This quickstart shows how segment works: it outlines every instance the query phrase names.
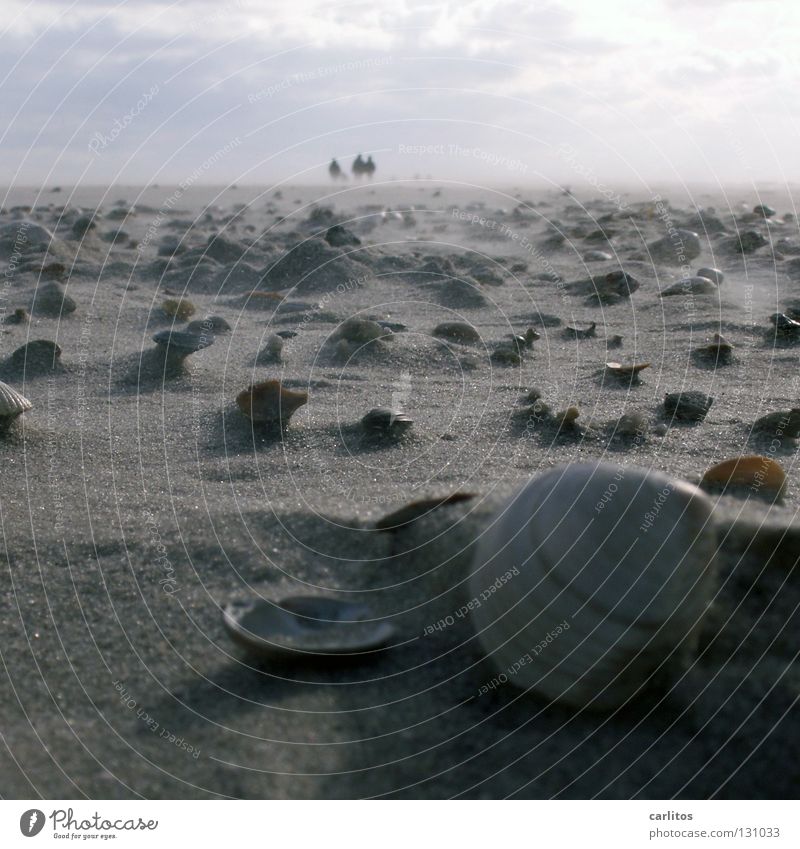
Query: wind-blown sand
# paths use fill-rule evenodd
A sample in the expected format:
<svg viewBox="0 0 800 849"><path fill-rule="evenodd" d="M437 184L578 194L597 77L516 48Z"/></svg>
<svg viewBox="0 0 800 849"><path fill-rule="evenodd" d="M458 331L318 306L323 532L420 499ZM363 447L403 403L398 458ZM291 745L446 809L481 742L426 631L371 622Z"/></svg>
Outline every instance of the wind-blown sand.
<svg viewBox="0 0 800 849"><path fill-rule="evenodd" d="M13 797L245 797L249 798L432 797L795 797L800 786L798 593L793 535L776 558L731 537L720 563L720 588L703 632L699 657L680 681L652 686L616 714L578 713L507 687L476 695L491 675L466 619L426 636L424 630L461 606L471 543L503 495L543 468L589 458L656 468L695 483L712 462L743 453L772 453L789 474L783 504L715 495L723 523L743 518L781 528L794 522L800 497L796 443L773 446L750 433L755 418L798 405L798 348L772 345L768 316L800 297L800 237L788 194L660 192L663 208L647 194L602 201L550 192L377 182L371 185L269 189L156 188L10 193L3 209L2 301L7 313L32 303L43 265L61 261L75 312L1 325L0 375L35 404L1 442L3 567L0 796ZM367 602L398 625L398 645L353 665L264 665L246 655L223 632L220 604L250 591L264 595L331 593ZM190 298L199 317L221 314L233 329L188 359L185 373L166 377L153 356L152 334L172 325L159 306L170 295ZM644 247L674 226L698 231L703 251L689 267L717 266L727 275L718 294L661 298L658 292L681 278L681 262L651 261ZM311 393L281 438L255 433L233 401L251 382L270 378ZM526 428L520 400L534 386L555 411L577 403L588 429L582 436ZM414 498L474 491L476 500L446 507L395 534L374 532L374 521ZM702 390L716 399L704 423L656 432L666 391ZM378 404L401 407L415 419L411 437L395 444L365 443L357 423ZM642 283L629 299L598 306L568 284L622 267ZM333 338L342 320L357 315L404 324L392 338L343 353ZM53 340L63 349L60 368L20 369L7 360L14 349L33 339ZM489 355L505 336L531 326L542 334L519 367L499 365ZM736 344L734 363L717 369L697 363L690 352L717 331ZM467 347L432 337L436 324L454 319L474 323L485 344ZM634 409L647 415L652 430L637 441L610 438L607 423ZM602 374L605 361L651 361L638 386L617 383ZM255 357L275 330L294 330L279 364L256 365ZM28 224L26 245L14 244L14 233L29 219L56 233L45 262ZM737 233L755 230L772 243L744 256L730 250ZM333 249L319 238L339 221L362 243ZM597 338L568 341L561 331L571 322L597 322ZM72 224L97 208L96 228L76 239ZM779 211L770 225L747 214L765 201ZM288 304L247 295L252 290L288 292ZM607 251L612 260L583 263L588 250ZM606 340L618 333L623 347L608 350Z"/></svg>

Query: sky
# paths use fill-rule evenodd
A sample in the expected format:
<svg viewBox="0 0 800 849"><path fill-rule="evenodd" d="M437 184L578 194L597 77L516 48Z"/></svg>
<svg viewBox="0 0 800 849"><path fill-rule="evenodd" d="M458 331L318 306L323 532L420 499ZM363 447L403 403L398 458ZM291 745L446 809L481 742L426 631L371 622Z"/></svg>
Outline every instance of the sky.
<svg viewBox="0 0 800 849"><path fill-rule="evenodd" d="M325 182L327 162L335 155L347 167L356 153L371 154L383 179L426 177L486 185L564 184L608 187L677 182L784 184L800 179L798 87L800 4L785 0L670 0L571 0L565 3L530 0L323 2L316 0L234 0L178 2L83 0L0 0L0 108L2 112L0 182L5 185L176 184L188 180L217 185Z"/></svg>

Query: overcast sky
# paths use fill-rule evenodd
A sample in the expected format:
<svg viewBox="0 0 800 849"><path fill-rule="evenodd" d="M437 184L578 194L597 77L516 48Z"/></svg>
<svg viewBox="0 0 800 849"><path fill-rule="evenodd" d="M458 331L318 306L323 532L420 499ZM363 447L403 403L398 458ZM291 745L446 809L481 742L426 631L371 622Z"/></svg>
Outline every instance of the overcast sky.
<svg viewBox="0 0 800 849"><path fill-rule="evenodd" d="M355 152L373 153L381 177L429 176L480 183L521 185L543 181L640 184L644 181L795 182L800 176L798 109L800 38L800 3L781 0L744 2L673 0L620 0L416 2L401 0L336 4L314 0L223 0L219 3L82 0L78 2L0 0L4 14L0 50L0 102L2 106L2 184L178 183L200 167L205 183L322 182L331 155L348 164Z"/></svg>

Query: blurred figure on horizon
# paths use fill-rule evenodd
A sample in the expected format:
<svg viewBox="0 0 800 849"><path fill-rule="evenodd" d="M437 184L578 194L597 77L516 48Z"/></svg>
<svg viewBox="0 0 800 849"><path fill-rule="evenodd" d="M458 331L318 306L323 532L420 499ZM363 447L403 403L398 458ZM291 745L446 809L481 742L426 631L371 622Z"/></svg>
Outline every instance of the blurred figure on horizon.
<svg viewBox="0 0 800 849"><path fill-rule="evenodd" d="M361 153L359 153L356 158L353 162L352 167L352 173L356 178L360 178L365 172L365 166L366 164L363 159Z"/></svg>
<svg viewBox="0 0 800 849"><path fill-rule="evenodd" d="M329 166L329 174L332 180L337 180L344 176L341 168L335 158L333 158Z"/></svg>
<svg viewBox="0 0 800 849"><path fill-rule="evenodd" d="M370 154L364 164L364 172L369 179L371 179L376 171L376 166Z"/></svg>

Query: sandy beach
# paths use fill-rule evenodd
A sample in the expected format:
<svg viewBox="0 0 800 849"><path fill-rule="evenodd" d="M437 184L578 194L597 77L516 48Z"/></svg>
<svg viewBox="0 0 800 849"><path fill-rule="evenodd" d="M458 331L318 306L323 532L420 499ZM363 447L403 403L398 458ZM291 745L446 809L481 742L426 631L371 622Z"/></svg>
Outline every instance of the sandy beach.
<svg viewBox="0 0 800 849"><path fill-rule="evenodd" d="M800 238L790 191L664 186L607 196L542 186L496 189L424 180L391 181L379 175L371 182L309 186L12 188L0 213L0 377L34 405L2 435L2 635L0 794L4 798L795 798L800 787L797 546L800 493L796 439L773 440L752 430L759 417L798 406L798 347L777 336L769 315L800 307ZM592 460L658 470L696 485L708 466L743 453L770 456L788 474L783 500L711 494L723 529L716 593L692 661L677 678L654 682L618 711L581 712L508 686L479 691L493 676L462 607L473 544L505 496L527 480L557 465ZM391 645L351 662L263 662L230 640L220 609L235 597L321 595L364 603L397 630ZM168 299L191 301L194 321L218 315L230 325L173 371L164 368L153 335L187 326L162 308ZM250 384L273 379L309 396L281 432L254 427L235 401ZM434 510L394 533L377 530L374 523L409 502L460 492L475 497ZM404 411L414 422L402 439L366 439L361 417L380 405ZM664 413L665 393L700 391L714 399L703 421L681 424ZM554 415L575 405L581 413L574 428L528 427L525 399L535 389ZM714 291L661 294L703 267L720 269L725 279ZM622 270L639 284L624 296L597 300L597 281ZM694 352L718 332L735 346L729 363L708 362ZM342 326L352 318L383 322L379 339L343 341ZM445 321L471 324L479 337L471 344L433 334ZM650 363L636 382L609 374L607 362ZM36 339L57 343L59 358L13 354ZM633 439L614 432L624 414L641 414L642 430ZM775 544L750 546L742 527L766 528ZM672 232L697 233L700 254L692 257ZM540 337L522 351L510 338L530 328ZM258 357L278 332L284 333L281 353ZM52 307L54 281L75 305ZM775 208L769 218L752 212L759 203ZM29 313L19 324L8 320L19 307Z"/></svg>

